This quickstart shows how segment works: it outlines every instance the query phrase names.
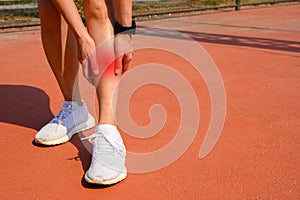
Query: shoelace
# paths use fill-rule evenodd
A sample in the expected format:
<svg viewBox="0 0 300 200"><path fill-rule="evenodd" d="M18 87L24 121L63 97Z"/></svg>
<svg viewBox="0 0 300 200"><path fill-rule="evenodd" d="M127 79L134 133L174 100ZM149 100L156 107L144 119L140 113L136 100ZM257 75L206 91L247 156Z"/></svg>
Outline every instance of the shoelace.
<svg viewBox="0 0 300 200"><path fill-rule="evenodd" d="M120 143L114 139L110 136L107 136L100 132L97 132L89 136L82 138L81 139L82 141L88 139L92 143L97 143L97 148L95 152L93 153L98 154L111 154L116 150L118 154L123 155L121 154L124 150L124 148L122 143Z"/></svg>
<svg viewBox="0 0 300 200"><path fill-rule="evenodd" d="M63 124L63 120L70 114L71 114L72 106L69 104L65 105L63 105L60 111L55 117L53 120L53 122L58 124L59 125Z"/></svg>

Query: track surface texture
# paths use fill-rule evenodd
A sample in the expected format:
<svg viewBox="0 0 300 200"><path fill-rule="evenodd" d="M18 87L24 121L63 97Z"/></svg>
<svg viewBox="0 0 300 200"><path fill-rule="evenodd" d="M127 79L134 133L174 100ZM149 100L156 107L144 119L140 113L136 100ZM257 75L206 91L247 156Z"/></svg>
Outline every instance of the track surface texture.
<svg viewBox="0 0 300 200"><path fill-rule="evenodd" d="M59 111L62 97L57 84L48 64L42 48L39 29L16 32L0 33L0 116L1 120L0 125L0 199L158 199L299 199L300 192L299 188L300 110L300 3L272 6L244 8L240 11L218 11L137 23L141 27L154 27L180 31L197 41L209 54L216 64L224 82L227 100L227 111L223 131L215 147L205 158L199 159L198 153L208 128L211 110L209 95L204 81L185 66L186 62L168 59L168 55L154 51L153 54L137 52L134 57L134 67L156 59L163 63L166 58L169 66L178 67L195 90L201 112L201 116L197 134L191 145L178 160L162 169L147 173L129 173L127 178L120 183L110 187L98 187L87 184L83 179L84 173L89 167L91 155L81 142L78 135L74 136L70 142L55 147L41 147L33 144L33 139L37 131ZM133 138L121 131L128 150L132 152L147 152L159 149L170 142L174 136L180 120L180 108L175 96L170 91L159 86L149 85L136 91L132 97L130 111L133 119L141 126L149 123L148 109L152 104L157 103L164 105L168 117L164 128L155 136L144 139Z"/></svg>

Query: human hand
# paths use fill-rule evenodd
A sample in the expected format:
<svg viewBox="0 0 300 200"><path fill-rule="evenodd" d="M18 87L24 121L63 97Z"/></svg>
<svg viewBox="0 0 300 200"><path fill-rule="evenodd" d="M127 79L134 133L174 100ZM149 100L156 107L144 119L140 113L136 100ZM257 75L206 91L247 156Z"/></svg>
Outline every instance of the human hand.
<svg viewBox="0 0 300 200"><path fill-rule="evenodd" d="M80 63L82 64L84 77L92 84L95 85L96 83L96 76L99 75L99 69L96 56L96 46L94 41L90 36L84 39L78 39L78 58Z"/></svg>
<svg viewBox="0 0 300 200"><path fill-rule="evenodd" d="M134 46L132 39L132 35L128 34L117 34L115 37L114 43L115 57L116 58L115 63L115 67L114 71L115 75L118 75L123 72L123 73L128 70L128 69L131 65L132 61Z"/></svg>

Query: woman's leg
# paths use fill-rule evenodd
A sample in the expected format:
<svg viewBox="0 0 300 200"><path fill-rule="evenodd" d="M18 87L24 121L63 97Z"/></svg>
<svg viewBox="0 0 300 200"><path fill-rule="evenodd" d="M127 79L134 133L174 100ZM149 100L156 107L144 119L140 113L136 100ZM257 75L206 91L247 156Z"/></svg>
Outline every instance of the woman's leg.
<svg viewBox="0 0 300 200"><path fill-rule="evenodd" d="M41 20L41 31L42 41L45 53L51 68L55 76L65 100L81 102L80 94L77 86L74 87L75 80L78 70L79 64L77 54L77 46L76 41L74 36L70 30L67 24L54 5L51 0L38 0L39 7L39 11ZM75 87L75 91L73 91Z"/></svg>
<svg viewBox="0 0 300 200"><path fill-rule="evenodd" d="M112 100L115 87L121 75L116 76L114 73L114 62L112 64L107 62L109 60L114 61L114 50L113 41L114 34L113 25L117 19L114 4L114 0L84 0L84 10L87 23L87 27L90 34L95 41L96 45L101 46L97 48L98 65L99 63L100 68L105 68L109 64L110 64L106 70L102 75L99 82L97 89L97 93L100 111L99 112L99 124L115 124L113 114ZM105 41L105 44L101 43Z"/></svg>
<svg viewBox="0 0 300 200"><path fill-rule="evenodd" d="M74 134L92 128L95 124L94 119L88 112L87 106L82 102L79 91L79 87L75 81L77 75L79 64L77 53L77 44L73 34L68 27L67 24L54 5L51 0L39 0L39 7L41 22L41 33L44 50L49 63L59 85L65 99L62 109L57 115L36 134L34 142L46 145L55 145L63 143L69 140Z"/></svg>
<svg viewBox="0 0 300 200"><path fill-rule="evenodd" d="M116 127L113 116L113 107L112 103L114 90L121 75L116 76L114 72L114 41L113 34L114 36L113 26L115 18L113 0L108 1L102 0L85 0L84 9L87 22L87 25L89 32L95 41L96 45L98 45L97 50L98 65L103 68L105 68L109 65L101 77L97 88L97 92L100 110L98 125L93 136L94 140L92 160L91 164L88 170L85 174L85 180L90 183L108 185L116 183L124 179L127 175L127 171L125 165L126 150L119 132ZM109 63L110 60L113 64Z"/></svg>

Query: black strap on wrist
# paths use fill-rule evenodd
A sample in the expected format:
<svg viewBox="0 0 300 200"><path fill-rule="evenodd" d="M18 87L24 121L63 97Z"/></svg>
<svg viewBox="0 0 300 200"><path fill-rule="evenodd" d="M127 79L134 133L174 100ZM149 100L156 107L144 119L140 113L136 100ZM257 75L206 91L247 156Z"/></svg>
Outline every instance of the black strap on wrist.
<svg viewBox="0 0 300 200"><path fill-rule="evenodd" d="M121 25L117 22L116 23L114 27L114 31L115 35L121 33L135 35L136 28L136 24L135 20L132 20L132 24L131 27L125 27Z"/></svg>

